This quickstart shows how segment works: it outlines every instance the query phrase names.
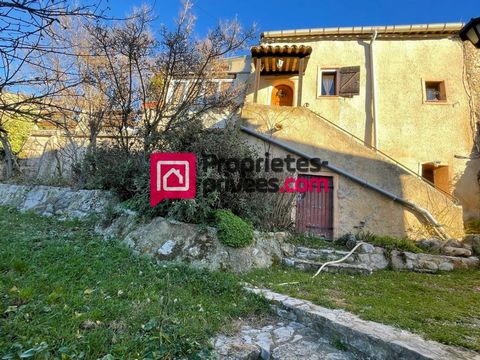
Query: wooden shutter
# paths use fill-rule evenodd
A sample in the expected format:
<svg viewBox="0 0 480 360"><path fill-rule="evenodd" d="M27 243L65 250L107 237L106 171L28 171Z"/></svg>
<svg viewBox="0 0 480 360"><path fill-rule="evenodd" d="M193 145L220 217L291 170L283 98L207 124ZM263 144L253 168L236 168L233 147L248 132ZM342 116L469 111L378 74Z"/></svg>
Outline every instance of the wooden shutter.
<svg viewBox="0 0 480 360"><path fill-rule="evenodd" d="M351 97L354 95L359 95L360 91L360 66L354 66L350 67L344 67L339 69L339 96L347 97Z"/></svg>

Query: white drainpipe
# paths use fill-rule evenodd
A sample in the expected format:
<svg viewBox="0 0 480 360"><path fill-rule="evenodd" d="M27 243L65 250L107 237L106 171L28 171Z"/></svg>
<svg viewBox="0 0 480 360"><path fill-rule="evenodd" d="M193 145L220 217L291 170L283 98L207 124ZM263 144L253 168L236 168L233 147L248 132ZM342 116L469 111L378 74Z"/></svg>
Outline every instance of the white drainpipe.
<svg viewBox="0 0 480 360"><path fill-rule="evenodd" d="M370 63L371 85L372 109L373 131L373 146L376 150L378 147L378 133L377 128L378 122L377 118L378 110L377 112L376 89L376 83L374 59L374 50L373 46L375 41L377 37L377 30L374 30L371 40L369 48L370 52Z"/></svg>

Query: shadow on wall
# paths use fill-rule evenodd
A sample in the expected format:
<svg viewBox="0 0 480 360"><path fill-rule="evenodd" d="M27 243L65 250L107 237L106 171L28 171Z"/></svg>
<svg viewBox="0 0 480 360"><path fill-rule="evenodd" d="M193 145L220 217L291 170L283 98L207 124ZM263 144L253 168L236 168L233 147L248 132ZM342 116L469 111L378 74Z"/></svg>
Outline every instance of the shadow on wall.
<svg viewBox="0 0 480 360"><path fill-rule="evenodd" d="M444 228L448 234L459 238L463 237L463 219L461 207L455 205L450 198L405 170L383 158L360 142L350 137L302 108L289 108L247 104L242 115L243 124L256 131L270 136L298 150L326 161L335 166L382 189L394 194L399 198L411 201L420 207L428 210ZM418 213L410 210L389 198L341 175L333 173L338 179L338 187L336 191L336 217L337 235L360 230L367 230L379 234L417 238L433 235L432 229ZM263 140L248 136L249 141L263 151L267 148ZM270 152L279 156L285 156L288 152L273 145Z"/></svg>
<svg viewBox="0 0 480 360"><path fill-rule="evenodd" d="M372 74L371 75L370 57L370 42L363 40L358 40L358 44L364 48L365 64L366 73L365 100L365 128L364 137L366 146L370 146L374 144L373 133L373 123L372 100L373 102L372 93L372 84L371 80Z"/></svg>
<svg viewBox="0 0 480 360"><path fill-rule="evenodd" d="M458 177L453 194L461 200L464 211L464 220L467 221L480 218L480 210L479 206L480 200L480 160L474 151L472 151L470 160L465 160L466 162L465 171Z"/></svg>
<svg viewBox="0 0 480 360"><path fill-rule="evenodd" d="M474 144L467 160L457 159L457 161L465 161L465 170L462 175L458 177L455 189L454 194L461 199L464 204L465 220L480 219L480 183L479 179L480 173L480 154ZM476 129L475 133L474 143L480 144L480 58L480 50L475 48L469 41L462 43L464 52L464 79L470 102L471 129ZM467 154L458 154L462 156Z"/></svg>
<svg viewBox="0 0 480 360"><path fill-rule="evenodd" d="M35 130L27 140L18 156L18 161L21 171L22 180L40 183L63 182L71 176L71 171L74 164L79 163L85 154L87 147L87 140L85 136L66 136L62 131L50 130ZM110 136L100 136L98 140L99 144L103 141L109 141ZM2 165L0 165L0 180L4 180L4 171L2 171Z"/></svg>

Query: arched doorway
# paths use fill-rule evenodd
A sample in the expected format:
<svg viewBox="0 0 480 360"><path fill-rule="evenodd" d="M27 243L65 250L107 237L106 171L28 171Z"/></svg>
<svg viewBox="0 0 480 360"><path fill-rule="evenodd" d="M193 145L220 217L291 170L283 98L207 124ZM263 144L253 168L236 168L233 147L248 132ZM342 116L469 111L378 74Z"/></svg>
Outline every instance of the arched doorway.
<svg viewBox="0 0 480 360"><path fill-rule="evenodd" d="M273 105L284 106L293 106L293 90L290 86L282 84L283 85L278 85L273 87L271 101L272 106Z"/></svg>

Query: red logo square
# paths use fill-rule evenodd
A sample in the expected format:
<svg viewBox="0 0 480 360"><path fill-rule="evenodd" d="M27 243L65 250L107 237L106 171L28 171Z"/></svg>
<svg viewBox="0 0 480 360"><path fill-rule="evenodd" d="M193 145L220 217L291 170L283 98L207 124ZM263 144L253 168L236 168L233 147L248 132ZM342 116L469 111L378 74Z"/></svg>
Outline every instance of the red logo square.
<svg viewBox="0 0 480 360"><path fill-rule="evenodd" d="M153 207L164 199L190 199L195 198L196 192L196 157L194 153L152 153L150 157L150 205Z"/></svg>

